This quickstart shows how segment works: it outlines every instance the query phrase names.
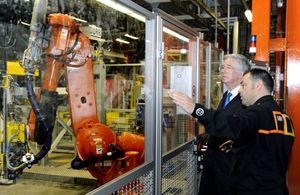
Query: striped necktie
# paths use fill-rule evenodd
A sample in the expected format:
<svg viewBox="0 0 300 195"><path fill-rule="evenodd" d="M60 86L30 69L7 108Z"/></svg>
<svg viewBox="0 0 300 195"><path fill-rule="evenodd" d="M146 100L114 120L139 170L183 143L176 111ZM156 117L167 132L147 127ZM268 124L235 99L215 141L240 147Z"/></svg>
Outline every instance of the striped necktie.
<svg viewBox="0 0 300 195"><path fill-rule="evenodd" d="M225 102L224 101L223 109L225 109L225 107L229 104L230 100L230 97L233 95L228 91Z"/></svg>

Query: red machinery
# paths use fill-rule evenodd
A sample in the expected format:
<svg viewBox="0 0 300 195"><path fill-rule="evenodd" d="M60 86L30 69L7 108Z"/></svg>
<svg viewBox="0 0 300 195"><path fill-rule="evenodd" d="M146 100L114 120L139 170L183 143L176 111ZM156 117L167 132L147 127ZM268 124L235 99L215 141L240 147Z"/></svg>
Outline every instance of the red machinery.
<svg viewBox="0 0 300 195"><path fill-rule="evenodd" d="M52 14L45 18L45 8L47 5L47 1L41 0L36 0L35 2L31 25L31 35L28 48L24 53L23 65L27 74L27 87L29 100L33 108L29 118L29 122L30 138L43 146L42 150L33 158L28 160L28 164L34 164L44 157L50 149L51 145L51 134L53 127L57 109L56 92L61 68L65 68L65 75L67 83L67 89L73 130L76 137L76 149L78 156L72 163L72 167L76 169L87 167L90 173L101 182L104 183L141 164L144 160L144 137L125 132L118 137L115 134L111 129L100 123L97 116L93 72L93 67L90 48L90 41L84 34L79 31L79 25L69 16L61 14ZM39 65L43 63L43 59L46 59L46 69L42 81L42 86L38 98L36 98L33 89L33 78L32 74Z"/></svg>
<svg viewBox="0 0 300 195"><path fill-rule="evenodd" d="M277 6L277 22L276 31L277 35L276 38L270 39L270 26L271 0L262 1L260 0L252 0L252 7L253 16L252 29L252 34L257 36L257 49L255 57L254 55L254 60L261 61L266 63L269 62L269 52L275 52L276 60L275 91L275 97L279 99L280 85L280 70L283 69L284 85L282 88L284 96L283 106L291 118L292 119L295 131L295 139L292 151L288 172L288 181L289 193L292 195L300 194L300 166L299 168L300 160L299 150L300 146L300 139L297 131L300 127L299 103L300 85L300 79L299 74L300 66L300 24L298 20L300 16L299 7L300 9L300 0L290 0L282 1L285 5L285 16L284 13L284 7Z"/></svg>

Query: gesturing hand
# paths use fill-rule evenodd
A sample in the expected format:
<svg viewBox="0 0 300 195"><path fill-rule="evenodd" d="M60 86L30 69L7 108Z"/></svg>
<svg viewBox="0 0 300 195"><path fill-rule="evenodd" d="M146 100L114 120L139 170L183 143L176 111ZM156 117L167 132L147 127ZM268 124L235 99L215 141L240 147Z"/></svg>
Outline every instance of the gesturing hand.
<svg viewBox="0 0 300 195"><path fill-rule="evenodd" d="M232 150L233 144L234 142L231 140L229 140L225 142L219 146L220 149L226 153L230 152Z"/></svg>
<svg viewBox="0 0 300 195"><path fill-rule="evenodd" d="M193 99L186 95L180 92L176 91L170 91L169 89L168 94L171 98L172 98L173 102L184 109L187 113L191 114L193 112L195 105L195 103Z"/></svg>

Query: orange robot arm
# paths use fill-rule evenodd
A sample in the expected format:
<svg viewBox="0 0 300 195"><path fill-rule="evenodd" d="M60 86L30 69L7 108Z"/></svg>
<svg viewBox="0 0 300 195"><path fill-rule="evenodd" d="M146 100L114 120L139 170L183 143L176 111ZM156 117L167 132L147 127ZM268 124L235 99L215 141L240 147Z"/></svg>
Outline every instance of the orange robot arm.
<svg viewBox="0 0 300 195"><path fill-rule="evenodd" d="M36 111L30 114L29 123L30 130L34 136L34 140L41 144L47 143L49 146L49 131L51 135L56 114L56 90L58 83L61 68L64 66L71 117L73 131L76 138L76 149L78 156L72 163L72 167L78 169L86 166L92 175L102 182L106 182L131 169L143 162L144 150L144 137L128 133L124 133L117 138L115 134L111 129L104 125L99 123L97 115L94 82L93 66L89 40L84 34L79 31L79 25L69 16L61 14L50 14L47 19L47 23L51 28L51 35L48 47L43 55L47 57L47 66L43 77L39 103L38 107L42 117L36 117L34 113L40 113ZM119 163L119 161L125 161L125 163ZM127 164L125 167L120 164Z"/></svg>

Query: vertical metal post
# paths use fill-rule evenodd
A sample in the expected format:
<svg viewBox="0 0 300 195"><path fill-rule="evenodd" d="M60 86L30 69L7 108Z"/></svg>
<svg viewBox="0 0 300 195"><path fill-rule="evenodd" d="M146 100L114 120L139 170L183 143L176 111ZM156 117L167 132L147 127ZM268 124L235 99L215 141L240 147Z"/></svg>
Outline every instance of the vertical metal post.
<svg viewBox="0 0 300 195"><path fill-rule="evenodd" d="M219 55L220 63L220 67L223 63L224 59L224 52L222 49ZM222 86L222 94L228 90L225 85L224 83ZM220 98L222 98L221 96Z"/></svg>
<svg viewBox="0 0 300 195"><path fill-rule="evenodd" d="M161 17L157 16L157 41L158 45L157 54L157 59L156 76L157 74L156 84L155 88L156 88L156 119L155 117L156 125L156 129L155 127L156 133L155 138L156 142L155 147L155 194L161 194L162 188L161 190L162 180L162 171L161 167L162 163L162 139L161 141L162 135L162 103L163 98L162 83L162 77L163 63L162 62L163 56L160 55L164 49L163 38L163 26Z"/></svg>
<svg viewBox="0 0 300 195"><path fill-rule="evenodd" d="M229 22L230 16L230 0L228 0L227 9L227 47L226 51L228 55L230 51L230 20Z"/></svg>
<svg viewBox="0 0 300 195"><path fill-rule="evenodd" d="M159 61L157 47L158 43L157 38L157 23L156 19L150 19L152 20L147 20L146 25L146 39L145 43L146 45L145 50L146 48L145 55L145 63L144 67L147 74L145 74L145 103L145 162L154 161L155 158L154 153L156 143L155 134L155 130L157 129L156 122L156 100L154 96L156 88L156 76L157 76L156 72L157 66L156 66ZM157 52L152 52L156 50Z"/></svg>
<svg viewBox="0 0 300 195"><path fill-rule="evenodd" d="M98 106L97 106L98 118L99 118L101 123L104 123L106 120L106 108L110 108L107 105L107 101L105 101L105 95L106 87L105 83L106 79L106 67L104 63L100 57L97 57L99 64L94 65L94 73L100 76L99 77L95 79L96 97L97 104Z"/></svg>
<svg viewBox="0 0 300 195"><path fill-rule="evenodd" d="M201 80L201 74L202 74L200 66L201 66L200 56L201 56L200 52L202 52L200 49L200 38L199 38L201 35L200 32L198 38L197 36L196 47L196 61L197 61L195 70L196 74L196 82L194 88L195 86L195 95L194 99L196 102L200 102L200 90L204 90L205 89L200 89L201 83L199 82L203 82ZM195 172L191 173L195 179L194 192L194 194L197 194L198 190L198 188L197 175L200 174L196 172L198 171L194 171ZM195 167L197 167L197 159L196 157L194 163L196 164ZM198 127L196 124L196 128L198 129ZM197 135L197 130L196 133ZM197 170L197 168L195 169Z"/></svg>
<svg viewBox="0 0 300 195"><path fill-rule="evenodd" d="M3 174L4 178L3 182L6 183L8 183L8 172L6 160L6 155L8 151L6 151L7 149L7 119L8 115L7 104L7 92L9 89L5 87L4 87L0 90L3 90L2 98L3 98L1 103L2 103L3 126L3 138L2 147L1 145L2 150L0 153L4 154L3 155L3 160L2 164L3 169L0 174L4 173ZM3 67L3 75L1 75L1 76L3 80L8 79L9 78L4 78L8 75L6 75L7 69L7 49L6 45L7 35L8 29L5 29L4 38L4 42L5 46L3 50L4 57L3 62L4 63L2 69ZM5 82L6 81L2 82L5 83ZM1 176L0 179L2 179Z"/></svg>
<svg viewBox="0 0 300 195"><path fill-rule="evenodd" d="M215 42L214 43L217 48L218 43L217 45L217 36L218 26L218 22L217 7L217 0L214 0L214 6L216 19L215 17Z"/></svg>
<svg viewBox="0 0 300 195"><path fill-rule="evenodd" d="M231 52L237 54L238 52L238 45L239 29L239 23L237 19L234 20L233 35L233 52Z"/></svg>
<svg viewBox="0 0 300 195"><path fill-rule="evenodd" d="M206 68L207 74L206 87L207 91L206 98L206 107L209 108L211 107L211 83L210 85L211 81L211 63L212 65L211 60L212 59L211 56L212 55L211 48L211 43L208 43L206 57L206 63L207 61Z"/></svg>
<svg viewBox="0 0 300 195"><path fill-rule="evenodd" d="M195 87L195 99L197 103L200 99L200 76L201 72L200 65L201 61L200 63L200 54L201 56L200 51L201 53L200 48L200 41L199 37L197 37L196 46L196 62L197 60L195 71L196 71L196 75L195 80L196 80Z"/></svg>
<svg viewBox="0 0 300 195"><path fill-rule="evenodd" d="M7 88L3 88L3 110L2 108L3 116L3 137L3 156L4 154L3 160L5 160L1 163L3 163L4 171L4 179L8 179L8 172L6 160L6 155L8 151L6 151L7 145L7 119L8 115L7 104ZM5 59L5 64L7 63ZM5 54L6 55L6 51ZM4 57L6 58L6 56Z"/></svg>

